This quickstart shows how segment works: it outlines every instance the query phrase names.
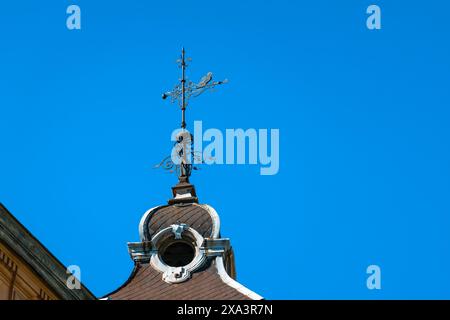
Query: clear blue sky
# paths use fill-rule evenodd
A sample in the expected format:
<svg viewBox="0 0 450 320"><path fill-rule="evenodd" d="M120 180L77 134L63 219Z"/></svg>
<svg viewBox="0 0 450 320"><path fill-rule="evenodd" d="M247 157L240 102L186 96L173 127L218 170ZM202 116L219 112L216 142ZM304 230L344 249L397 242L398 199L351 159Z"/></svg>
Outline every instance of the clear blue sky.
<svg viewBox="0 0 450 320"><path fill-rule="evenodd" d="M179 124L179 113L175 106L161 100L161 93L175 85L179 70L174 63L183 44L193 59L189 72L194 81L210 70L220 78L229 78L229 84L192 102L188 115L188 127L196 120L203 120L205 128L279 128L281 137L280 172L275 176L260 176L258 166L207 166L193 177L201 202L214 206L222 218L222 235L230 238L235 249L238 281L269 299L352 298L450 298L450 176L449 3L445 1L219 1L29 1L2 2L0 13L0 201L66 265L76 264L82 267L82 281L98 296L120 287L133 268L125 242L138 240L137 223L147 208L166 203L177 177L151 167L167 155L171 147L170 134ZM374 2L382 9L382 30L370 32L366 27L366 7ZM77 3L82 9L82 31L69 31L66 27L66 7ZM366 266L376 264L382 268L382 291L371 291L366 288Z"/></svg>

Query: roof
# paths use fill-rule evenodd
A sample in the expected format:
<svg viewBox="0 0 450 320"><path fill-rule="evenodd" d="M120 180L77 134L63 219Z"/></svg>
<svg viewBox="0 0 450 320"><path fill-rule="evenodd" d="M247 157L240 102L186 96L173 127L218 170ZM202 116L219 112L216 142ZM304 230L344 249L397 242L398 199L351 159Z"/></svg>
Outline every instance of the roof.
<svg viewBox="0 0 450 320"><path fill-rule="evenodd" d="M215 218L204 206L193 203L188 204L163 206L159 207L146 218L149 219L148 228L149 235L148 236L157 234L160 231L178 222L182 222L187 224L193 228L205 238L213 236L213 228L214 224L213 219Z"/></svg>
<svg viewBox="0 0 450 320"><path fill-rule="evenodd" d="M27 263L30 267L61 299L68 300L92 300L97 298L82 284L80 289L71 290L66 285L68 276L67 269L42 243L38 240L0 203L0 241L6 245Z"/></svg>
<svg viewBox="0 0 450 320"><path fill-rule="evenodd" d="M107 296L109 299L116 300L251 300L252 298L245 292L231 286L224 282L219 273L215 263L210 262L208 266L203 270L193 273L192 278L188 281L174 284L170 284L162 280L161 273L155 270L150 264L140 265L136 266L129 280L120 288Z"/></svg>
<svg viewBox="0 0 450 320"><path fill-rule="evenodd" d="M218 214L210 205L198 204L194 187L187 183L177 185L174 189L174 198L169 201L169 205L159 206L148 210L143 216L139 226L140 242L128 244L130 254L135 264L134 268L128 280L120 287L104 297L104 299L121 300L258 300L263 298L234 280L235 274L234 258L229 239L220 237L220 220ZM180 263L165 259L169 247L181 243L191 247L192 253L189 259ZM189 249L184 249L171 254L177 258L185 256Z"/></svg>

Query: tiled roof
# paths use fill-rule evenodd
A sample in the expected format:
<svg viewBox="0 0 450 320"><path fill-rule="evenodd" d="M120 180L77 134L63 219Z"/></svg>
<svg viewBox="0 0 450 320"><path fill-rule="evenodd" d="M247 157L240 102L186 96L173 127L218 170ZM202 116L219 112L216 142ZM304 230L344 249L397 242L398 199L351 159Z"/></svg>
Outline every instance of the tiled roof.
<svg viewBox="0 0 450 320"><path fill-rule="evenodd" d="M205 269L194 273L189 281L175 284L170 284L163 281L161 273L157 271L149 264L141 265L137 265L129 280L120 288L106 297L115 300L250 300L250 297L241 292L237 289L230 286L223 281L218 272L215 262L210 262Z"/></svg>
<svg viewBox="0 0 450 320"><path fill-rule="evenodd" d="M196 230L198 232L204 237L211 237L212 235L213 222L210 213L201 206L197 204L190 204L186 205L180 205L162 206L152 214L149 224L149 230L151 235L154 235L161 230L168 227L173 224L180 222L185 223Z"/></svg>

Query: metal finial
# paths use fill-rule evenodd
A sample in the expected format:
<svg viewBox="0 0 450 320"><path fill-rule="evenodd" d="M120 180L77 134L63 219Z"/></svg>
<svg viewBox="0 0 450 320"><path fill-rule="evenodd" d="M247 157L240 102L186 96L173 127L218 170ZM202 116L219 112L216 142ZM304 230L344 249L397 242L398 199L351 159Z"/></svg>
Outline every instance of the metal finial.
<svg viewBox="0 0 450 320"><path fill-rule="evenodd" d="M222 81L213 81L213 76L212 72L208 72L205 76L202 77L198 83L194 83L194 82L186 78L186 68L187 66L186 61L191 61L191 59L185 57L185 51L182 47L182 53L180 59L177 60L177 62L182 71L180 83L175 86L171 91L165 92L162 96L163 99L170 97L172 103L178 102L182 113L182 117L181 128L186 129L185 113L190 97L196 97L200 95L204 92L217 86L228 82L228 80L226 79Z"/></svg>
<svg viewBox="0 0 450 320"><path fill-rule="evenodd" d="M193 141L193 137L184 130L186 127L186 108L191 97L196 97L200 95L204 92L217 86L228 82L227 78L222 81L213 81L213 76L212 71L203 76L197 84L186 78L186 61L191 61L191 59L185 57L185 50L183 46L180 59L176 60L181 70L181 76L180 83L175 86L171 91L165 92L162 96L163 99L170 97L172 103L178 102L182 115L181 124L182 132L179 134L177 142L175 144L177 149L179 149L178 155L180 162L180 164L175 165L170 157L165 158L157 167L162 167L171 170L175 167L181 181L188 181L192 171L198 169L192 165L192 160L197 158L192 149Z"/></svg>

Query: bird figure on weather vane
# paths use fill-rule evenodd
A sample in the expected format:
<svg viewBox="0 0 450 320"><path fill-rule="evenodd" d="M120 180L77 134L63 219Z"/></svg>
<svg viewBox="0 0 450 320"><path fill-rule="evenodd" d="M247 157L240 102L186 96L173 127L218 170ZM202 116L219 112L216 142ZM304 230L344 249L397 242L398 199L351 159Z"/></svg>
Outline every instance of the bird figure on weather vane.
<svg viewBox="0 0 450 320"><path fill-rule="evenodd" d="M180 108L182 113L181 132L177 135L177 139L174 150L176 158L174 162L174 155L165 158L157 167L162 167L171 171L176 171L179 177L180 181L188 181L192 171L199 169L192 165L192 160L196 159L198 164L198 157L202 163L201 156L196 155L193 149L193 137L190 133L186 131L186 108L191 97L196 97L208 90L213 89L217 86L228 82L228 80L218 81L213 81L213 73L209 72L201 78L199 82L195 83L186 77L186 61L191 61L191 59L185 57L185 51L183 47L180 59L177 60L178 66L182 69L180 83L175 86L171 91L166 92L161 96L164 100L170 97L172 103L178 102Z"/></svg>

